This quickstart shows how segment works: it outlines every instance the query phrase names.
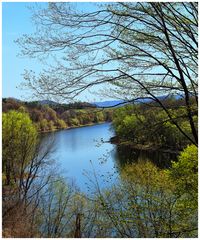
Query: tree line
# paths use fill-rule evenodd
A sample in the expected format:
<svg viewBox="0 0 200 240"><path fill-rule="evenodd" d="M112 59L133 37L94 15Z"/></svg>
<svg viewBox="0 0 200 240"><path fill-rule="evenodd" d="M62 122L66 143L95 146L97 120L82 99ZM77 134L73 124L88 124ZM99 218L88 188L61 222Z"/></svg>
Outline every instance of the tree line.
<svg viewBox="0 0 200 240"><path fill-rule="evenodd" d="M183 99L175 99L174 97L168 98L161 100L162 103L173 118L173 120L169 117L166 112L158 107L158 104L151 102L144 104L127 105L123 107L116 109L114 113L112 122L116 133L116 137L112 139L113 142L117 142L119 144L126 144L143 147L150 148L156 147L157 148L180 150L187 146L187 144L191 143L190 139L193 139L193 135L187 117L187 111ZM191 108L195 128L197 128L198 122L198 117L196 109L192 103ZM181 133L177 127L173 123L174 119L183 130L185 135ZM193 98L193 102L195 101Z"/></svg>
<svg viewBox="0 0 200 240"><path fill-rule="evenodd" d="M34 102L25 102L17 101L13 99L3 99L2 108L3 112L7 112L11 110L17 110L23 112L23 111L28 113L31 119L35 124L37 128L40 132L52 131L58 129L64 129L70 127L84 126L84 125L101 123L102 122L111 121L112 117L113 109L108 109L104 110L98 109L92 104L79 102L67 104L57 104L49 105L45 104L43 105L36 101Z"/></svg>

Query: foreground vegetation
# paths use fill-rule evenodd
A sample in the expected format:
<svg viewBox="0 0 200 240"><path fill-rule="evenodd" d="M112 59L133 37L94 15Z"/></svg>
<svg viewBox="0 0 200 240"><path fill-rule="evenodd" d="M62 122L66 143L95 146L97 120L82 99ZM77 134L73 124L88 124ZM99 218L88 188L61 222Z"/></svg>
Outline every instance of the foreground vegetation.
<svg viewBox="0 0 200 240"><path fill-rule="evenodd" d="M51 173L51 144L47 146L41 146L38 136L38 131L26 112L9 111L3 114L3 231L3 237L122 237L197 237L197 147L193 145L187 146L180 155L177 162L172 163L172 167L167 170L162 170L149 162L142 162L126 165L122 170L118 183L105 190L99 188L97 176L94 169L93 182L90 197L78 191L77 188L55 174L55 167Z"/></svg>

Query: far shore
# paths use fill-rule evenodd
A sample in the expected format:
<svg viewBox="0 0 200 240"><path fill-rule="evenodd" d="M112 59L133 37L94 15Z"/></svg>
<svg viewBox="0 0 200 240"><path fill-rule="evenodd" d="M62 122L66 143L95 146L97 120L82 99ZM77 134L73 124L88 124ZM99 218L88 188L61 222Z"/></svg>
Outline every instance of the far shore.
<svg viewBox="0 0 200 240"><path fill-rule="evenodd" d="M85 127L98 125L106 123L112 123L110 122L99 122L97 123L93 123L81 125L68 127L66 128L56 128L51 130L45 131L39 131L39 133L49 133L57 131L65 130L69 130L77 128L81 128Z"/></svg>

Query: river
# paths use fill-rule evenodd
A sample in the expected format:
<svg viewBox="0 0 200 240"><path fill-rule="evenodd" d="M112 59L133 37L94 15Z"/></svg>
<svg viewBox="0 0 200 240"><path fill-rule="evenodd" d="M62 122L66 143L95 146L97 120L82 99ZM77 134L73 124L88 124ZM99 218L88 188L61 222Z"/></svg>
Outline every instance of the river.
<svg viewBox="0 0 200 240"><path fill-rule="evenodd" d="M56 168L62 176L68 178L68 181L73 181L80 190L84 192L89 192L98 184L101 189L110 185L116 183L121 167L123 167L124 163L141 160L150 160L155 162L158 166L167 167L170 158L174 159L175 157L168 154L155 153L148 153L126 148L120 148L115 145L108 142L111 137L114 136L114 132L110 123L106 123L97 125L63 130L51 133L45 134L44 142L53 137L54 139L54 150L52 157L55 161Z"/></svg>

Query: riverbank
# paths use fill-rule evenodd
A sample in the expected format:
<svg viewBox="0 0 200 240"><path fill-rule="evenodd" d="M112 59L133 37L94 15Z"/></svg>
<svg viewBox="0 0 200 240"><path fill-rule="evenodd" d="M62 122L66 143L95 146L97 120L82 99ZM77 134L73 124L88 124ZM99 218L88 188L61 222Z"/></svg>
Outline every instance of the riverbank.
<svg viewBox="0 0 200 240"><path fill-rule="evenodd" d="M110 138L110 143L119 146L124 146L128 147L132 149L144 151L155 152L169 153L174 154L179 154L179 152L183 149L177 149L163 148L163 147L158 145L158 146L151 144L144 144L134 143L130 141L121 141L117 136L113 136L115 137Z"/></svg>
<svg viewBox="0 0 200 240"><path fill-rule="evenodd" d="M77 128L81 128L85 127L98 125L106 123L110 123L111 122L106 122L106 121L104 122L92 123L81 125L76 126L72 126L64 128L57 128L50 130L43 131L39 131L39 133L49 133L57 131L66 130L74 129Z"/></svg>

